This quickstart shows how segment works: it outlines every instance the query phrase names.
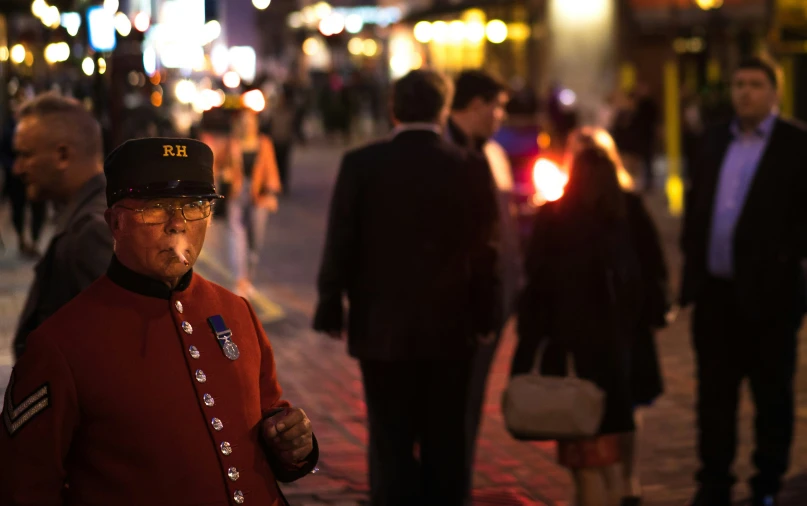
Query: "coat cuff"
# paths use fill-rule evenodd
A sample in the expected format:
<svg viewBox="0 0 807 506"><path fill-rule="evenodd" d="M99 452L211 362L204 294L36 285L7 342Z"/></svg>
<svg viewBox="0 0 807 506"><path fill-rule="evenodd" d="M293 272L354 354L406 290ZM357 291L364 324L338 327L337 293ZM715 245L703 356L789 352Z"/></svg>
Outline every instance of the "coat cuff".
<svg viewBox="0 0 807 506"><path fill-rule="evenodd" d="M312 435L313 449L304 461L294 466L290 467L280 461L280 460L268 446L264 446L269 463L277 481L281 483L290 483L304 477L313 471L318 463L319 455L318 443L315 435Z"/></svg>
<svg viewBox="0 0 807 506"><path fill-rule="evenodd" d="M321 300L317 307L313 321L313 329L319 332L340 332L344 330L344 309L340 300Z"/></svg>

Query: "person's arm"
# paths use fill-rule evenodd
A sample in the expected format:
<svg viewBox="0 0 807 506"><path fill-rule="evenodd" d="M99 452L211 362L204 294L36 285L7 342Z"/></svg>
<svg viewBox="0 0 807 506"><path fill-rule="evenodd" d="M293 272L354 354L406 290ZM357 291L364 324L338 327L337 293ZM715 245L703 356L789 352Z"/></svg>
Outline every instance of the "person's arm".
<svg viewBox="0 0 807 506"><path fill-rule="evenodd" d="M518 344L511 365L511 375L528 373L533 367L536 352L540 344L547 336L548 326L547 317L550 312L551 296L549 292L549 273L553 269L551 251L553 238L550 236L553 225L554 204L548 204L540 209L536 215L532 232L525 256L525 269L526 284L519 297L517 308L517 324Z"/></svg>
<svg viewBox="0 0 807 506"><path fill-rule="evenodd" d="M629 197L631 201L630 207L632 232L643 279L645 305L646 309L642 319L649 326L659 328L666 326L666 318L670 307L669 278L667 266L658 230L642 199L638 195Z"/></svg>
<svg viewBox="0 0 807 506"><path fill-rule="evenodd" d="M66 463L75 432L79 424L80 410L76 388L69 364L49 335L36 332L30 336L26 352L16 364L6 391L4 405L0 423L0 505L7 506L35 505L40 506L62 506L64 502L65 483L68 478Z"/></svg>
<svg viewBox="0 0 807 506"><path fill-rule="evenodd" d="M263 162L264 168L264 188L271 193L276 194L280 193L282 189L274 144L270 137L264 135L261 138L262 149L264 158Z"/></svg>
<svg viewBox="0 0 807 506"><path fill-rule="evenodd" d="M282 398L282 390L278 382L275 362L271 345L262 325L249 302L243 299L249 310L253 325L258 336L261 353L260 391L262 416L263 420L261 430L265 454L275 476L278 481L284 483L291 482L303 477L312 471L316 466L319 456L318 444L312 432L310 423L302 410L292 408L290 403ZM269 435L270 426L274 428L277 422L284 423L288 423L289 427L279 427ZM281 441L286 430L293 437L287 440ZM299 418L301 414L302 418L298 423L288 422L292 417Z"/></svg>
<svg viewBox="0 0 807 506"><path fill-rule="evenodd" d="M500 263L501 233L496 185L487 161L482 157L473 156L469 161L469 167L474 183L470 201L470 222L473 230L470 260L471 280L471 290L474 324L477 335L483 337L499 330L502 324L503 308L501 304L502 286Z"/></svg>
<svg viewBox="0 0 807 506"><path fill-rule="evenodd" d="M343 158L332 197L326 241L318 279L319 299L313 324L315 330L331 334L341 334L344 329L344 316L343 297L348 287L349 280L352 273L351 263L356 250L356 245L359 232L358 211L357 212L359 193L358 169L352 156L348 154Z"/></svg>
<svg viewBox="0 0 807 506"><path fill-rule="evenodd" d="M261 134L259 151L253 176L254 180L251 189L251 196L253 203L272 212L276 212L278 207L277 194L281 191L281 187L277 162L274 146L269 137Z"/></svg>

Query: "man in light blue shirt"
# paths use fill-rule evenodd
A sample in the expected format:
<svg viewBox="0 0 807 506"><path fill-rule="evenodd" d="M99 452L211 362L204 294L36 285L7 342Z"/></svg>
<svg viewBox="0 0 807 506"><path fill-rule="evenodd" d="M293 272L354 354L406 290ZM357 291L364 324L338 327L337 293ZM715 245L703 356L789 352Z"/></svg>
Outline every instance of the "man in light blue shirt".
<svg viewBox="0 0 807 506"><path fill-rule="evenodd" d="M749 131L743 131L738 120L734 122L730 128L733 138L722 164L713 213L712 228L709 247L708 268L712 276L723 279L732 279L734 274L734 231L746 200L747 195L756 174L762 155L766 148L777 116L771 113L764 121Z"/></svg>
<svg viewBox="0 0 807 506"><path fill-rule="evenodd" d="M681 306L694 305L692 328L697 373L698 454L701 466L697 473L698 490L690 506L732 506L733 468L736 453L739 394L742 382L748 378L756 406L754 466L758 472L750 479L751 506L775 506L789 465L795 412L794 386L799 328L807 308L807 283L800 265L807 256L807 164L803 155L807 142L807 131L802 126L777 116L778 84L776 68L764 59L752 58L743 62L732 76L731 95L736 117L732 123L720 125L707 131L691 174L691 185L688 190L682 240L684 263L680 300Z"/></svg>

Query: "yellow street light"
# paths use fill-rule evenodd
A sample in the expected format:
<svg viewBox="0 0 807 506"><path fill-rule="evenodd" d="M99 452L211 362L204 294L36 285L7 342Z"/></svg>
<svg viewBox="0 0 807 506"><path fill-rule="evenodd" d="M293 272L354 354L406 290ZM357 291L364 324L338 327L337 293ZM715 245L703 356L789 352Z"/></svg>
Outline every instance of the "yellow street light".
<svg viewBox="0 0 807 506"><path fill-rule="evenodd" d="M433 36L433 28L431 23L427 21L421 21L416 23L413 30L414 39L421 43L427 43L431 41Z"/></svg>
<svg viewBox="0 0 807 506"><path fill-rule="evenodd" d="M20 64L24 62L26 55L26 51L24 46L20 44L16 44L11 48L10 53L10 57L12 62L16 64Z"/></svg>
<svg viewBox="0 0 807 506"><path fill-rule="evenodd" d="M363 42L363 54L368 57L371 57L376 55L378 49L378 45L373 39L368 39Z"/></svg>
<svg viewBox="0 0 807 506"><path fill-rule="evenodd" d="M723 0L695 0L695 2L700 9L705 10L711 10L720 8L723 4Z"/></svg>
<svg viewBox="0 0 807 506"><path fill-rule="evenodd" d="M348 43L347 47L350 54L357 56L363 53L364 44L362 39L358 37L353 37Z"/></svg>
<svg viewBox="0 0 807 506"><path fill-rule="evenodd" d="M102 75L106 72L107 68L107 64L104 58L99 58L98 61L98 73Z"/></svg>
<svg viewBox="0 0 807 506"><path fill-rule="evenodd" d="M441 43L445 42L448 36L449 28L447 23L443 21L437 21L432 24L432 40L437 43Z"/></svg>
<svg viewBox="0 0 807 506"><path fill-rule="evenodd" d="M175 95L178 101L183 104L189 104L193 101L197 94L197 90L196 86L192 81L188 80L181 80L176 84L175 89Z"/></svg>
<svg viewBox="0 0 807 506"><path fill-rule="evenodd" d="M91 57L85 57L82 63L82 69L86 76L92 76L95 70L95 63Z"/></svg>
<svg viewBox="0 0 807 506"><path fill-rule="evenodd" d="M482 22L478 21L468 21L465 26L465 36L468 41L472 43L478 44L484 40L486 35L485 26Z"/></svg>
<svg viewBox="0 0 807 506"><path fill-rule="evenodd" d="M35 0L32 2L31 9L32 13L38 18L42 18L45 14L49 6L45 0Z"/></svg>
<svg viewBox="0 0 807 506"><path fill-rule="evenodd" d="M322 19L328 16L332 11L331 5L326 2L322 1L313 6L313 11L318 19Z"/></svg>
<svg viewBox="0 0 807 506"><path fill-rule="evenodd" d="M302 46L302 49L305 55L309 56L313 56L321 51L321 44L319 40L312 37L305 40Z"/></svg>
<svg viewBox="0 0 807 506"><path fill-rule="evenodd" d="M4 62L8 60L10 56L10 53L8 47L4 46L0 46L0 62Z"/></svg>
<svg viewBox="0 0 807 506"><path fill-rule="evenodd" d="M462 42L465 38L466 34L466 30L465 23L460 20L455 20L450 22L448 26L449 38L451 42L456 43Z"/></svg>
<svg viewBox="0 0 807 506"><path fill-rule="evenodd" d="M225 86L229 88L234 89L239 87L241 83L241 79L238 73L231 71L227 71L222 77L222 81Z"/></svg>
<svg viewBox="0 0 807 506"><path fill-rule="evenodd" d="M132 24L129 18L125 13L121 12L116 12L114 19L114 25L119 34L123 37L127 37L131 32L132 28Z"/></svg>
<svg viewBox="0 0 807 506"><path fill-rule="evenodd" d="M491 43L498 44L503 42L507 39L508 33L508 27L502 20L490 20L486 27L486 34L488 39Z"/></svg>
<svg viewBox="0 0 807 506"><path fill-rule="evenodd" d="M68 44L64 42L57 43L48 44L45 48L44 55L46 62L51 64L66 61L70 55L70 48Z"/></svg>
<svg viewBox="0 0 807 506"><path fill-rule="evenodd" d="M44 25L50 28L56 28L60 26L61 22L61 15L59 9L55 6L49 6L43 13L40 19Z"/></svg>
<svg viewBox="0 0 807 506"><path fill-rule="evenodd" d="M256 9L260 10L264 10L270 6L271 0L252 0L253 5Z"/></svg>

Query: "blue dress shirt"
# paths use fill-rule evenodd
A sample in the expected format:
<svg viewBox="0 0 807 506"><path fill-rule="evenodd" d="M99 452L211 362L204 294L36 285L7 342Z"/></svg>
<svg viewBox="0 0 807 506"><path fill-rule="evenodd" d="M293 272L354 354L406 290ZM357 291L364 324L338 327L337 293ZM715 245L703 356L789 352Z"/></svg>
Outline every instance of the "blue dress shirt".
<svg viewBox="0 0 807 506"><path fill-rule="evenodd" d="M776 115L770 115L751 133L742 132L736 122L731 125L733 140L729 146L722 164L713 211L711 233L708 254L708 270L712 276L723 279L732 279L734 275L734 236L736 225L743 209L749 190L768 142L776 120Z"/></svg>

